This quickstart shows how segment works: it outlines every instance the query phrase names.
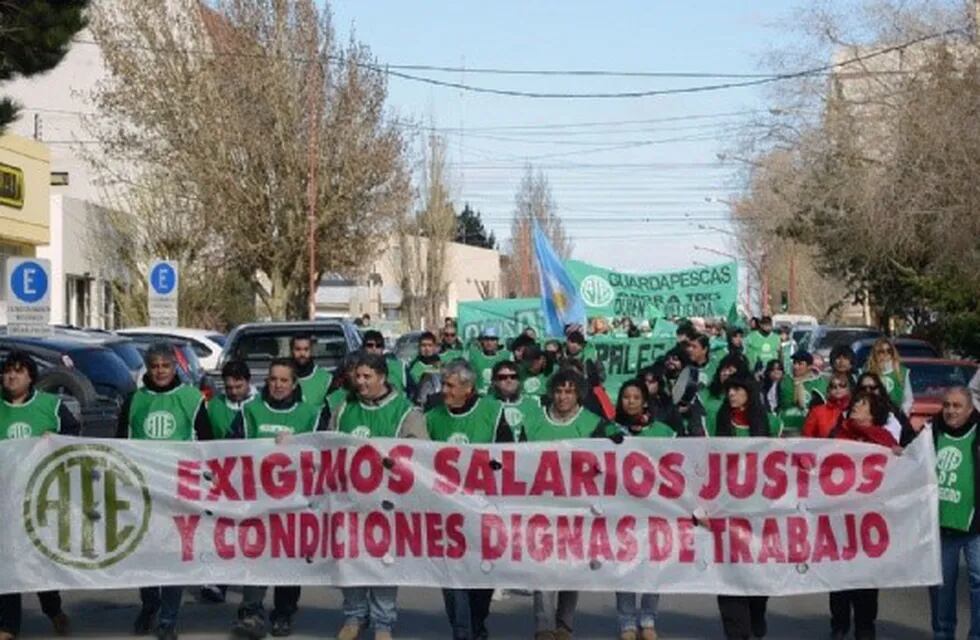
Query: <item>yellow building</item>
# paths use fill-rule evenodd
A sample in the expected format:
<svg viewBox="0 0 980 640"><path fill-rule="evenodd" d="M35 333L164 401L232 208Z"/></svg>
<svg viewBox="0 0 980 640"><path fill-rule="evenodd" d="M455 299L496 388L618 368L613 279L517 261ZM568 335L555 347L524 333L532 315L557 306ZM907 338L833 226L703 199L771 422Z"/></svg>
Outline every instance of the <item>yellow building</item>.
<svg viewBox="0 0 980 640"><path fill-rule="evenodd" d="M50 204L50 155L46 146L33 140L13 135L0 136L0 259L4 262L8 256L36 256L36 246L48 244L50 240L49 208Z"/></svg>

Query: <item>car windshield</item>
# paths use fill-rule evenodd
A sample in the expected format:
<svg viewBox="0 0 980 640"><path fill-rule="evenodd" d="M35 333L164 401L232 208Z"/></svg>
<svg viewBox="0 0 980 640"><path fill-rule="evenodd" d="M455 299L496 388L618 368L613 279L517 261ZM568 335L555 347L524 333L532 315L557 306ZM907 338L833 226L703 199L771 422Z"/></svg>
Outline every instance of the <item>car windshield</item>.
<svg viewBox="0 0 980 640"><path fill-rule="evenodd" d="M75 367L91 381L97 393L101 395L115 397L123 397L128 393L135 390L135 384L129 368L125 362L111 350L104 348L92 348L75 350L68 353Z"/></svg>
<svg viewBox="0 0 980 640"><path fill-rule="evenodd" d="M121 341L119 342L110 342L105 345L122 359L131 370L139 370L144 366L143 357L140 350L134 343L127 341Z"/></svg>
<svg viewBox="0 0 980 640"><path fill-rule="evenodd" d="M976 372L976 365L962 364L930 363L909 363L909 367L912 390L915 396L940 396L948 389L954 386L966 386Z"/></svg>
<svg viewBox="0 0 980 640"><path fill-rule="evenodd" d="M265 369L273 358L291 356L289 342L292 335L313 335L315 341L313 352L314 360L318 365L329 368L337 367L347 354L347 343L341 326L329 326L311 330L298 329L294 331L263 331L247 332L237 337L232 348L232 356L245 361L252 369Z"/></svg>
<svg viewBox="0 0 980 640"><path fill-rule="evenodd" d="M856 341L868 338L875 338L881 335L880 331L868 329L830 329L817 339L814 349L819 349L830 350L839 345L849 345Z"/></svg>

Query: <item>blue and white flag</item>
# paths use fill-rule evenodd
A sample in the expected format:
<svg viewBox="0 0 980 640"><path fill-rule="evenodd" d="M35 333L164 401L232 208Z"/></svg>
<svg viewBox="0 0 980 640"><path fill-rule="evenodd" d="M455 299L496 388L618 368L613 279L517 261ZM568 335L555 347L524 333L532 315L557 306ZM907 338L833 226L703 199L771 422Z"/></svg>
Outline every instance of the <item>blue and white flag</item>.
<svg viewBox="0 0 980 640"><path fill-rule="evenodd" d="M570 324L578 324L584 327L586 323L585 307L576 286L566 271L562 262L535 219L533 228L535 253L538 265L543 313L550 336L564 336L564 326Z"/></svg>

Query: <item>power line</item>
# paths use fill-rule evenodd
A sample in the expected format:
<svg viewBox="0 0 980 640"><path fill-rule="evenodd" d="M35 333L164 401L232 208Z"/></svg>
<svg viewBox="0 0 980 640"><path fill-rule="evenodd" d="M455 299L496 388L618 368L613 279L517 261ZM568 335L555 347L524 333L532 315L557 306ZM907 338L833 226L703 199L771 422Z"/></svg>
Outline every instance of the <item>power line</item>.
<svg viewBox="0 0 980 640"><path fill-rule="evenodd" d="M964 29L949 29L942 32L927 35L838 62L789 73L783 73L747 80L669 89L662 89L616 92L586 92L582 93L527 91L476 86L460 82L448 81L406 73L397 68L408 66L357 61L344 56L326 55L327 62L350 64L394 77L421 83L464 91L501 96L546 99L625 99L709 92L757 86L783 81L824 74L851 64L868 60L924 42L958 33L964 33ZM173 53L177 52L217 57L257 58L264 59L274 58L305 62L315 61L301 56L274 56L266 54L250 54L242 52L194 50L190 49L161 49L134 43L125 43L126 47ZM99 46L96 41L78 39L76 43ZM456 71L466 71L461 67Z"/></svg>

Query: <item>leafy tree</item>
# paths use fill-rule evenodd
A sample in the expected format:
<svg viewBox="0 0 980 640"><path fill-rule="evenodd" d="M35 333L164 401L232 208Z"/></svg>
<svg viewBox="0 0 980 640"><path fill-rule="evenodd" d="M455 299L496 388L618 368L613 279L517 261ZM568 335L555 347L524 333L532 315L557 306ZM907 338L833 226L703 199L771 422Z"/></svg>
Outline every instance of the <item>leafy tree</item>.
<svg viewBox="0 0 980 640"><path fill-rule="evenodd" d="M35 0L0 0L0 81L8 80L16 76L30 76L50 70L58 64L68 51L72 37L87 25L84 12L89 0L63 0L57 1ZM19 107L10 98L0 98L0 133L17 118Z"/></svg>
<svg viewBox="0 0 980 640"><path fill-rule="evenodd" d="M487 230L483 223L480 212L473 210L467 202L462 210L457 216L457 228L455 242L490 249L495 249L497 244L494 233Z"/></svg>

